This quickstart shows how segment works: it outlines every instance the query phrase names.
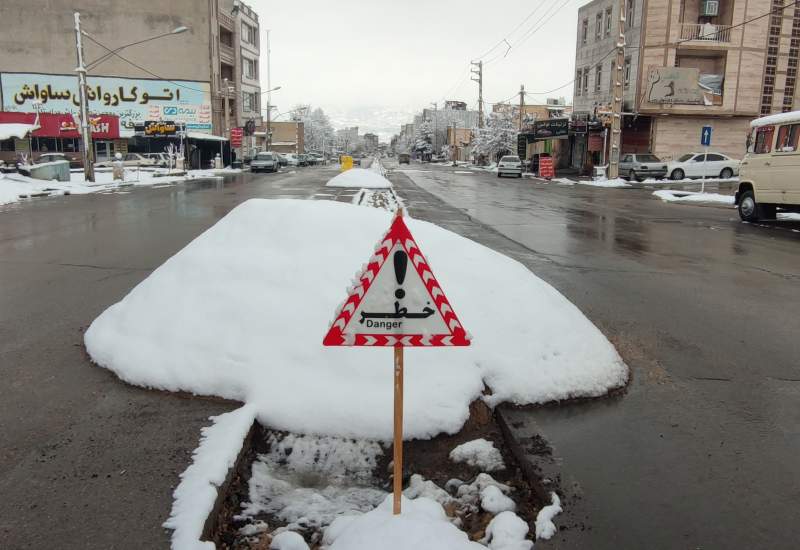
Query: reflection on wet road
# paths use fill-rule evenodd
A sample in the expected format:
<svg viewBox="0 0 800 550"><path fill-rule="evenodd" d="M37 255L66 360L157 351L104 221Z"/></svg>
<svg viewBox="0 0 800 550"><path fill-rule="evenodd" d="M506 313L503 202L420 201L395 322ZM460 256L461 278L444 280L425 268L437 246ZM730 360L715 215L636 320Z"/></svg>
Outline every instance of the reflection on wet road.
<svg viewBox="0 0 800 550"><path fill-rule="evenodd" d="M795 548L800 535L797 517L800 495L800 229L799 223L782 222L757 225L742 224L733 208L666 204L650 196L649 190L546 185L530 180L498 180L494 175L478 173L467 179L437 166L431 171L392 175L413 216L434 221L516 258L567 296L609 337L631 368L634 380L623 396L603 400L508 412L519 437L541 433L553 447L553 458L548 460L566 496L565 514L556 522L566 527L551 542L537 541L537 548Z"/></svg>

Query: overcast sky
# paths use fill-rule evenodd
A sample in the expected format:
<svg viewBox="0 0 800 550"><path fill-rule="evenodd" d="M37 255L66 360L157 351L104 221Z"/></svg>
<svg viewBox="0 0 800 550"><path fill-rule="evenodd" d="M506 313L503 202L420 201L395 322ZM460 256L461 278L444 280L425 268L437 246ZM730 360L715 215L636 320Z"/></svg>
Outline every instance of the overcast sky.
<svg viewBox="0 0 800 550"><path fill-rule="evenodd" d="M497 0L490 2L471 0L340 0L301 0L277 2L264 0L249 0L249 4L258 11L262 30L262 85L266 90L266 30L271 29L272 86L283 86L271 99L284 112L298 103L309 103L332 113L380 111L389 119L391 114L417 111L435 101L450 99L467 101L472 108L477 107L477 85L468 79L469 60L484 57L484 100L490 102L504 100L517 93L521 83L531 92L547 91L567 83L573 78L577 13L578 6L588 0ZM572 97L572 86L567 86L549 95ZM504 58L507 46L503 44L486 53L505 37L513 47ZM546 96L533 96L542 102Z"/></svg>

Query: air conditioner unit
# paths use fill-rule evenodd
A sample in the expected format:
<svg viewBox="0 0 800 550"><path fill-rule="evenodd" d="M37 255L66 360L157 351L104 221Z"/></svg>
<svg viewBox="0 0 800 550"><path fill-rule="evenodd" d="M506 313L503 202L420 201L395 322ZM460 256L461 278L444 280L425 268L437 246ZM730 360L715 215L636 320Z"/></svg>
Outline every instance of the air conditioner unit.
<svg viewBox="0 0 800 550"><path fill-rule="evenodd" d="M719 16L719 0L704 0L702 4L701 11L702 16Z"/></svg>

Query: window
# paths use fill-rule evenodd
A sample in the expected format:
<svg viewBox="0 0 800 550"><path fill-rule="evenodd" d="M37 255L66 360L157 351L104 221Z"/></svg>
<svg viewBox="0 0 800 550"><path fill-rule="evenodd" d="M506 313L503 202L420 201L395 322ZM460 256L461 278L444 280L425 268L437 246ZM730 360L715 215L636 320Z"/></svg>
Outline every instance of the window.
<svg viewBox="0 0 800 550"><path fill-rule="evenodd" d="M595 40L599 40L602 38L603 20L603 14L599 12L596 16L595 33Z"/></svg>
<svg viewBox="0 0 800 550"><path fill-rule="evenodd" d="M257 111L259 110L258 101L259 93L243 92L243 104L242 102L244 112Z"/></svg>
<svg viewBox="0 0 800 550"><path fill-rule="evenodd" d="M757 128L755 142L754 153L759 154L771 153L772 139L774 132L774 126L765 126Z"/></svg>
<svg viewBox="0 0 800 550"><path fill-rule="evenodd" d="M254 60L243 57L242 58L243 77L250 79L258 79L256 64Z"/></svg>
<svg viewBox="0 0 800 550"><path fill-rule="evenodd" d="M612 8L610 7L606 9L605 16L605 23L606 21L605 30L605 37L609 37L611 35L612 21Z"/></svg>
<svg viewBox="0 0 800 550"><path fill-rule="evenodd" d="M626 28L630 28L634 25L635 7L635 0L627 0L626 11L626 25L625 23Z"/></svg>
<svg viewBox="0 0 800 550"><path fill-rule="evenodd" d="M0 151L11 151L11 152L15 151L14 144L14 138L10 138L12 139L0 140Z"/></svg>
<svg viewBox="0 0 800 550"><path fill-rule="evenodd" d="M791 125L785 125L780 127L776 142L776 152L796 152L798 149L798 139L800 136L800 124L795 124Z"/></svg>
<svg viewBox="0 0 800 550"><path fill-rule="evenodd" d="M630 85L631 71L631 58L629 57L625 59L624 68L624 84L626 87Z"/></svg>
<svg viewBox="0 0 800 550"><path fill-rule="evenodd" d="M708 162L712 162L725 161L726 159L722 155L710 153L706 157L706 161Z"/></svg>
<svg viewBox="0 0 800 550"><path fill-rule="evenodd" d="M601 88L602 71L602 67L599 63L595 69L595 78L594 89L595 93L600 92Z"/></svg>
<svg viewBox="0 0 800 550"><path fill-rule="evenodd" d="M626 163L632 163L633 161L633 156L629 154L622 157L621 162Z"/></svg>
<svg viewBox="0 0 800 550"><path fill-rule="evenodd" d="M578 69L577 71L575 83L575 93L576 97L581 95L582 77L582 69Z"/></svg>
<svg viewBox="0 0 800 550"><path fill-rule="evenodd" d="M257 46L257 33L256 28L242 21L242 27L241 40L245 43L255 46Z"/></svg>
<svg viewBox="0 0 800 550"><path fill-rule="evenodd" d="M610 66L610 85L609 90L612 94L614 92L616 83L618 78L616 67L616 61L612 59Z"/></svg>
<svg viewBox="0 0 800 550"><path fill-rule="evenodd" d="M588 95L588 85L589 69L585 68L583 72L582 79L582 92L584 95Z"/></svg>
<svg viewBox="0 0 800 550"><path fill-rule="evenodd" d="M587 43L588 27L588 19L585 19L582 21L581 40L582 45L586 45Z"/></svg>

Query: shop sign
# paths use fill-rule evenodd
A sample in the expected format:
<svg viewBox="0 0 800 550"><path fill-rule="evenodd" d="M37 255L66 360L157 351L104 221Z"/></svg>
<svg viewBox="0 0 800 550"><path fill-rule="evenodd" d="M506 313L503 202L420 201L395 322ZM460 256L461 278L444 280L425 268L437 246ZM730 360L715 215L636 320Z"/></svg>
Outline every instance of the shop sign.
<svg viewBox="0 0 800 550"><path fill-rule="evenodd" d="M234 148L238 148L242 146L243 131L243 127L235 127L230 129L230 136L231 146Z"/></svg>
<svg viewBox="0 0 800 550"><path fill-rule="evenodd" d="M210 86L208 82L179 80L166 80L94 76L89 75L87 91L90 115L112 115L118 117L120 126L130 129L149 120L168 121L185 124L188 129L210 133L212 128L212 115ZM0 77L0 91L2 95L2 111L33 113L38 109L42 113L56 113L79 114L79 99L77 77L73 75L1 72Z"/></svg>
<svg viewBox="0 0 800 550"><path fill-rule="evenodd" d="M598 133L593 133L588 135L588 150L591 152L598 152L603 150L603 135Z"/></svg>
<svg viewBox="0 0 800 550"><path fill-rule="evenodd" d="M142 125L136 125L136 133L148 137L171 137L176 135L179 129L175 122L171 121L147 121Z"/></svg>
<svg viewBox="0 0 800 550"><path fill-rule="evenodd" d="M533 127L533 137L534 141L539 141L551 139L563 139L568 138L570 122L568 118L560 118L558 119L550 119L539 121L535 121Z"/></svg>
<svg viewBox="0 0 800 550"><path fill-rule="evenodd" d="M79 118L70 114L59 114L41 113L39 117L39 129L33 132L33 137L72 138L81 138L81 132ZM119 139L119 118L110 115L89 116L90 129L93 139ZM32 113L0 112L0 123L17 123L34 124L37 116Z"/></svg>
<svg viewBox="0 0 800 550"><path fill-rule="evenodd" d="M699 85L699 69L683 67L668 67L650 66L648 73L648 79L646 91L648 102L658 104L676 104L699 105L704 104L704 95Z"/></svg>

